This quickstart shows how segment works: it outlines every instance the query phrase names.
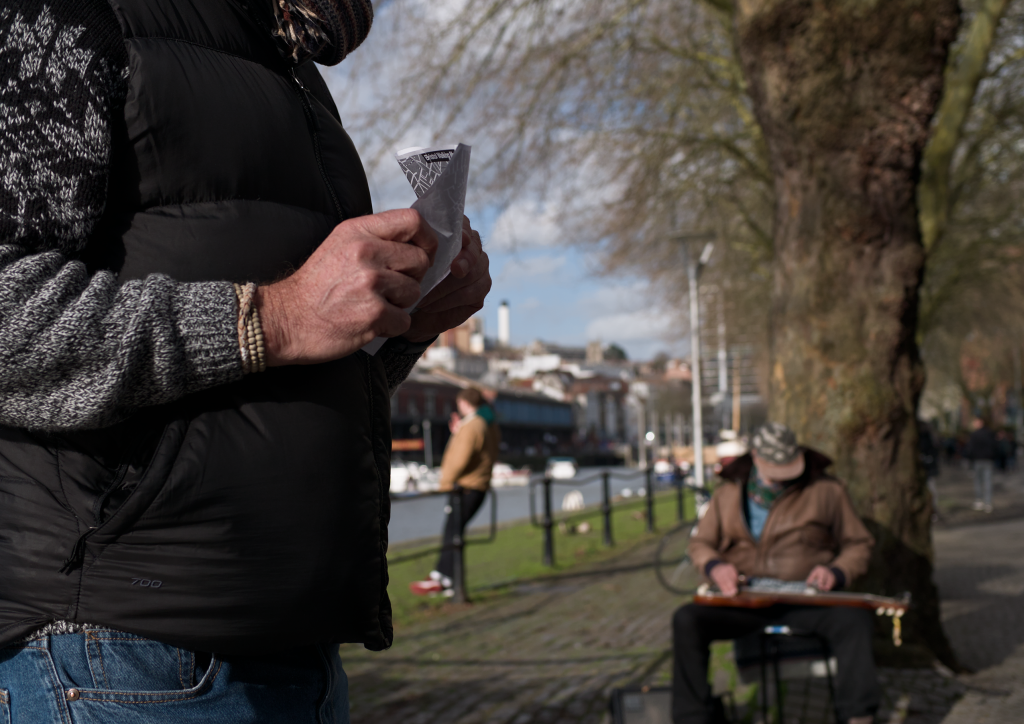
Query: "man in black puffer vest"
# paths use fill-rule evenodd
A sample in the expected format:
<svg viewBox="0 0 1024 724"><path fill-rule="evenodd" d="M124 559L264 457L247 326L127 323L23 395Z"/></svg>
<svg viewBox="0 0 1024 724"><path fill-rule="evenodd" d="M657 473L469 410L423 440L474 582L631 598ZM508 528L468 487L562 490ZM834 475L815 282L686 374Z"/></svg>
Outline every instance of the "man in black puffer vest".
<svg viewBox="0 0 1024 724"><path fill-rule="evenodd" d="M0 0L0 497L0 722L347 722L347 689L336 644L353 641L379 651L392 640L386 559L390 438L389 397L433 338L479 311L490 285L487 258L467 221L452 275L408 316L436 247L435 235L411 209L373 215L365 173L314 62L337 64L367 36L373 14L367 0ZM392 338L375 357L360 349L378 335Z"/></svg>

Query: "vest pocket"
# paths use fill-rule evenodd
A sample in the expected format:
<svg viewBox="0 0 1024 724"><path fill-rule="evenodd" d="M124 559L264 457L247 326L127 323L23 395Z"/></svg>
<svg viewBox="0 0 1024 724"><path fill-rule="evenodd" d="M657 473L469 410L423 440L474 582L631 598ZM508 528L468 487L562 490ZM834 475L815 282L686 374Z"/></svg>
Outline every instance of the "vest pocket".
<svg viewBox="0 0 1024 724"><path fill-rule="evenodd" d="M99 515L92 526L78 537L59 571L68 575L85 564L87 545L91 539L101 543L108 543L131 527L145 512L159 493L168 477L173 463L181 446L189 422L182 420L177 420L161 428L155 426L139 437L145 444L126 453L126 458L115 473L114 482L107 486L97 501ZM104 514L102 504L105 500L108 513ZM108 500L110 492L118 493Z"/></svg>
<svg viewBox="0 0 1024 724"><path fill-rule="evenodd" d="M83 524L92 527L99 527L120 507L151 463L157 451L168 421L153 411L143 411L120 423L104 429L71 432L52 436L51 445L56 454L59 473L59 487Z"/></svg>

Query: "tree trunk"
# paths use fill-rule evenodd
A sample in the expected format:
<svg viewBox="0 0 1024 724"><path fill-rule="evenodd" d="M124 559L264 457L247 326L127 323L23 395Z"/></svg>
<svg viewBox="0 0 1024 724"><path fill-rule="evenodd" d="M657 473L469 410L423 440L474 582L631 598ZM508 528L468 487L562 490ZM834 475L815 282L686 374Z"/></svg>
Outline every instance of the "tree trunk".
<svg viewBox="0 0 1024 724"><path fill-rule="evenodd" d="M927 663L937 657L956 665L939 621L937 592L933 583L929 499L917 458L916 412L924 375L915 340L918 298L924 263L915 196L922 153L942 87L944 62L960 21L957 0L738 0L736 14L737 47L769 151L776 192L774 271L771 316L770 416L792 426L803 441L834 457L836 474L847 482L854 504L877 538L871 572L858 586L891 594L910 590L915 603L904 624L906 642L901 659Z"/></svg>

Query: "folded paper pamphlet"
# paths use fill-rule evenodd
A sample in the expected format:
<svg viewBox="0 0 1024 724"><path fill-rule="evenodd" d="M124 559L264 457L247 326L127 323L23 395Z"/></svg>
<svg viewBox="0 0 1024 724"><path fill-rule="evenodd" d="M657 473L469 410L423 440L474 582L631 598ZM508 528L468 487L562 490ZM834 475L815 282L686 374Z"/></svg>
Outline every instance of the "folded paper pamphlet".
<svg viewBox="0 0 1024 724"><path fill-rule="evenodd" d="M417 196L417 201L410 207L418 211L437 236L438 247L434 262L421 282L421 294L416 304L405 310L410 312L449 274L452 263L461 250L463 221L467 188L471 147L463 143L453 146L404 149L397 154L398 162ZM388 338L378 337L362 348L374 356Z"/></svg>

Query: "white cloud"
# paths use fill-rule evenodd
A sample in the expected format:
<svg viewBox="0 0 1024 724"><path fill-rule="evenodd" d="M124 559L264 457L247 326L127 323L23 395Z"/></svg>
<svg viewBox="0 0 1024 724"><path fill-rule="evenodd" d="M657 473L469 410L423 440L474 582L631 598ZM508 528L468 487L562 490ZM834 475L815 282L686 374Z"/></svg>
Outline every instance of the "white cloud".
<svg viewBox="0 0 1024 724"><path fill-rule="evenodd" d="M564 269L568 261L567 255L563 254L558 256L546 255L540 255L527 258L514 258L505 263L501 270L497 275L495 281L503 286L510 286L525 282L531 284L535 284L543 278L552 276Z"/></svg>
<svg viewBox="0 0 1024 724"><path fill-rule="evenodd" d="M654 308L649 308L637 311L616 313L592 319L587 325L587 338L621 343L626 342L669 338L675 332L673 322L670 316Z"/></svg>
<svg viewBox="0 0 1024 724"><path fill-rule="evenodd" d="M523 249L550 247L558 245L563 241L563 233L559 226L557 214L550 206L522 200L517 200L508 206L496 220L490 237L487 241L488 250L500 251L504 252Z"/></svg>
<svg viewBox="0 0 1024 724"><path fill-rule="evenodd" d="M637 312L649 306L652 301L649 282L641 280L633 280L623 283L617 283L606 277L603 284L595 290L581 297L579 301L580 306L594 315L603 316L612 315L625 312Z"/></svg>
<svg viewBox="0 0 1024 724"><path fill-rule="evenodd" d="M587 340L599 340L606 344L615 343L625 348L631 359L636 360L652 359L658 352L666 352L671 355L684 356L688 354L689 345L686 339L682 337L678 322L672 315L656 308L652 307L637 311L611 314L592 319L587 326Z"/></svg>

